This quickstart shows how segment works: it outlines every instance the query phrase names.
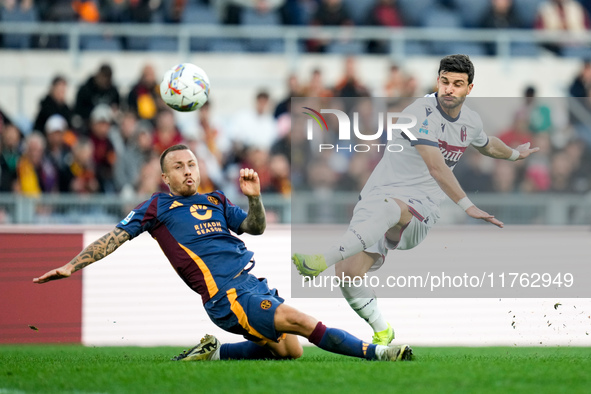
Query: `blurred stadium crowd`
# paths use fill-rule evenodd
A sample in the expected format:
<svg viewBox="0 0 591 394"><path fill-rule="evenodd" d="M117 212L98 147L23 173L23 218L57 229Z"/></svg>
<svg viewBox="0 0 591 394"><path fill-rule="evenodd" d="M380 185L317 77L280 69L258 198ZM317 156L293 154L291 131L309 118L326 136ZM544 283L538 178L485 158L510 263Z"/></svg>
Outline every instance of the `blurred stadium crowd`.
<svg viewBox="0 0 591 394"><path fill-rule="evenodd" d="M380 87L368 88L364 79L356 70L356 56L346 57L341 70L324 70L320 65L308 74L287 76L285 95L272 98L266 90L260 90L248 105L230 116L216 118L216 97L194 114L188 125L163 103L159 95L160 71L149 65L138 71L137 83L121 89L114 84L116 71L106 62L78 86L69 87L70 79L56 74L39 105L37 116L24 122L0 110L0 193L15 193L34 197L44 193L107 194L127 197L142 196L167 189L160 179L159 154L168 147L181 141L190 145L200 160L201 178L200 193L224 188L230 195L237 190L236 180L239 167L248 166L258 171L264 192L289 197L292 189L316 191L328 190L359 191L382 153L354 154L315 151L307 139L292 129L290 97L317 97L337 106L339 97L357 97L356 107L347 109L367 115L361 130L376 130L371 98L384 97L389 109L400 111L414 98L432 92L420 90L413 72L393 64L386 70ZM206 23L254 25L324 25L329 26L372 25L379 26L523 28L582 31L588 30L591 1L557 0L371 0L132 0L86 1L1 0L0 21L15 21L145 23ZM509 128L495 129L484 123L487 133L498 136L512 147L528 141L542 149L529 161L516 163L489 160L469 149L455 171L466 192L533 193L556 192L587 193L591 188L591 63L582 61L580 72L572 77L572 85L563 87L566 96L578 97L575 112L567 99L536 98L535 86L530 86L503 117L513 119ZM64 44L59 37L21 35L4 35L2 45L11 48L60 48ZM304 46L310 52L331 52L334 43L311 39ZM364 42L363 52L381 53L389 50L381 41ZM325 72L340 73L341 77L331 87L323 81ZM121 38L121 50L138 44ZM323 137L327 143L335 142L334 129ZM549 46L543 50L561 54L565 48ZM68 88L76 91L74 100L67 101ZM494 49L483 47L483 53L490 54Z"/></svg>
<svg viewBox="0 0 591 394"><path fill-rule="evenodd" d="M357 26L443 28L537 29L551 31L569 31L575 33L589 31L590 25L591 0L50 0L1 0L0 22L45 22L120 23L212 25L273 26ZM177 45L174 38L164 37L148 40L142 37L114 37L107 34L102 37L85 37L80 44L83 49L161 50ZM389 53L389 43L373 40L364 43L342 40L335 42L322 39L312 39L302 44L302 50L310 52ZM283 51L282 43L270 39L265 43L233 39L199 40L191 40L192 50L207 51ZM65 36L47 35L5 34L1 44L6 48L67 48L69 42ZM471 55L495 55L495 48L493 44L463 43L450 52L467 53ZM574 42L564 47L548 44L543 47L561 55L574 56L591 53L587 47L581 47ZM414 41L406 44L407 54L437 54L442 45L431 45L427 42ZM511 48L514 55L537 56L539 48L533 44L519 43Z"/></svg>
<svg viewBox="0 0 591 394"><path fill-rule="evenodd" d="M343 63L342 77L333 87L323 83L323 69L315 68L305 81L289 75L285 97L272 97L264 90L259 91L249 106L221 120L212 116L212 107L216 105L215 96L193 116L189 127L180 127L173 111L164 104L159 95L159 75L150 64L143 68L134 86L124 96L113 83L113 69L105 63L78 88L75 102L66 102L67 79L59 75L54 78L45 97L40 101L37 116L25 128L0 110L0 192L12 192L34 197L44 193L107 193L128 196L147 195L167 188L160 181L159 154L173 144L184 142L192 147L200 161L201 177L200 193L219 189L236 189L237 170L244 166L252 167L260 174L263 192L290 196L291 189L359 191L382 154L377 151L364 154L328 151L319 154L303 134L304 127L292 128L290 97L319 98L333 109L339 97L357 97L356 106L347 110L360 112L360 128L364 133L375 132L377 120L371 97L385 97L390 110L401 111L412 99L430 92L418 91L415 76L393 64L385 74L381 91L370 92L356 70L356 59L348 56ZM456 170L457 177L468 192L558 192L585 193L591 190L591 131L586 123L571 116L566 99L544 99L535 97L535 87L529 87L522 98L514 98L513 113L504 113L502 117L514 119L510 128L501 131L485 124L485 131L500 138L512 147L529 141L542 150L526 162L512 163L488 160L470 149ZM591 103L588 93L591 88L591 64L585 62L570 86L570 95L587 97L577 100L591 117ZM323 138L325 143L335 143L336 128L330 126Z"/></svg>

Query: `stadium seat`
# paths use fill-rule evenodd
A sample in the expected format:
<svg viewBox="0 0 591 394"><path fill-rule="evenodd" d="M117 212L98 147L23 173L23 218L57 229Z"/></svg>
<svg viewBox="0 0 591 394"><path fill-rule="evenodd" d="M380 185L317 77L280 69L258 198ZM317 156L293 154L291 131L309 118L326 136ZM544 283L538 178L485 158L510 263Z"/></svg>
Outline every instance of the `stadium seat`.
<svg viewBox="0 0 591 394"><path fill-rule="evenodd" d="M264 13L260 13L253 9L249 8L245 8L242 14L242 25L249 26L280 26L280 19L278 13L275 11L271 11Z"/></svg>
<svg viewBox="0 0 591 394"><path fill-rule="evenodd" d="M536 57L540 55L540 47L534 43L516 42L510 44L510 52L511 56L522 57Z"/></svg>
<svg viewBox="0 0 591 394"><path fill-rule="evenodd" d="M429 28L462 28L462 21L459 15L455 12L448 10L444 8L436 7L432 7L429 11L425 13L420 24L424 27Z"/></svg>
<svg viewBox="0 0 591 394"><path fill-rule="evenodd" d="M205 52L210 50L211 46L211 41L212 39L208 37L191 37L190 40L190 50L194 52Z"/></svg>
<svg viewBox="0 0 591 394"><path fill-rule="evenodd" d="M246 44L246 48L247 48L249 52L266 52L279 53L284 52L285 48L284 41L281 39L249 39Z"/></svg>
<svg viewBox="0 0 591 394"><path fill-rule="evenodd" d="M81 37L81 47L83 50L94 51L118 51L122 50L121 40L117 37L105 38L107 37Z"/></svg>
<svg viewBox="0 0 591 394"><path fill-rule="evenodd" d="M174 52L178 51L178 40L173 37L155 37L150 39L147 49L148 51L165 52Z"/></svg>
<svg viewBox="0 0 591 394"><path fill-rule="evenodd" d="M442 46L445 48L446 53L440 53L444 55L455 54L464 54L470 56L486 56L486 51L483 45L479 43L471 42L453 42Z"/></svg>
<svg viewBox="0 0 591 394"><path fill-rule="evenodd" d="M410 56L417 55L430 55L430 47L428 43L421 41L414 41L410 40L405 42L405 54Z"/></svg>
<svg viewBox="0 0 591 394"><path fill-rule="evenodd" d="M244 8L242 15L242 25L247 26L280 26L280 19L278 14L276 11L272 11L264 13L260 13L253 9L249 8ZM279 48L282 44L282 40L262 38L263 39L252 39L246 40L245 45L247 50L253 52L270 52L272 48Z"/></svg>
<svg viewBox="0 0 591 394"><path fill-rule="evenodd" d="M453 5L459 14L461 15L463 26L468 27L478 27L479 24L482 18L489 8L490 6L490 1L480 0L452 0Z"/></svg>
<svg viewBox="0 0 591 394"><path fill-rule="evenodd" d="M151 23L158 24L166 23L165 22L165 17L164 12L159 9L157 9L153 11L150 20L151 18Z"/></svg>
<svg viewBox="0 0 591 394"><path fill-rule="evenodd" d="M327 53L335 54L356 55L364 53L364 43L357 41L342 42L340 41L334 41L327 45L326 50Z"/></svg>
<svg viewBox="0 0 591 394"><path fill-rule="evenodd" d="M150 39L149 37L130 36L126 38L126 49L128 50L145 51L148 47L148 46Z"/></svg>
<svg viewBox="0 0 591 394"><path fill-rule="evenodd" d="M591 47L587 46L581 46L566 46L562 48L560 52L561 56L566 57L586 59L591 59Z"/></svg>
<svg viewBox="0 0 591 394"><path fill-rule="evenodd" d="M32 7L29 10L25 11L20 10L17 5L14 10L9 11L4 8L0 8L0 22L37 22L37 12L36 8ZM31 35L25 34L3 34L3 47L15 49L27 49L31 47Z"/></svg>
<svg viewBox="0 0 591 394"><path fill-rule="evenodd" d="M189 3L185 8L182 15L181 19L181 23L185 24L204 25L215 25L219 24L218 17L217 13L210 7L205 5L199 4Z"/></svg>
<svg viewBox="0 0 591 394"><path fill-rule="evenodd" d="M462 29L462 22L460 16L456 13L446 9L438 7L434 7L426 14L422 21L423 27L428 28ZM430 43L432 54L442 55L446 55L454 52L456 46L464 46L471 43L458 41L454 42L446 40L447 41L434 41Z"/></svg>
<svg viewBox="0 0 591 394"><path fill-rule="evenodd" d="M537 15L537 11L540 4L545 0L514 0L514 4L515 10L523 22L526 27L530 28L534 26L535 20Z"/></svg>
<svg viewBox="0 0 591 394"><path fill-rule="evenodd" d="M364 25L367 23L368 15L370 11L375 4L377 0L367 0L363 1L357 0L344 0L343 2L350 14L353 20L356 25Z"/></svg>
<svg viewBox="0 0 591 394"><path fill-rule="evenodd" d="M214 52L245 52L245 46L243 42L239 40L235 39L229 39L217 38L211 40L210 46L210 50Z"/></svg>
<svg viewBox="0 0 591 394"><path fill-rule="evenodd" d="M398 0L399 9L400 9L405 25L410 26L417 26L422 25L422 21L424 16L435 4L435 0Z"/></svg>

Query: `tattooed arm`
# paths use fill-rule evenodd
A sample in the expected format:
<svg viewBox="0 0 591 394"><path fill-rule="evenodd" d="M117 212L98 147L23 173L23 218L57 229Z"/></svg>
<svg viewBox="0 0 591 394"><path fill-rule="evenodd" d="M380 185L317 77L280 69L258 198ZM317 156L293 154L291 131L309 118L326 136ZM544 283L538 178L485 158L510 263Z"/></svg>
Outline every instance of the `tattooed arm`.
<svg viewBox="0 0 591 394"><path fill-rule="evenodd" d="M240 186L243 193L248 197L249 205L248 215L240 225L240 229L248 234L259 235L263 233L266 227L266 219L265 212L260 193L260 183L258 175L253 169L240 169Z"/></svg>
<svg viewBox="0 0 591 394"><path fill-rule="evenodd" d="M38 278L33 279L33 283L44 283L50 281L69 277L73 273L109 255L130 238L129 234L125 231L116 227L114 230L95 241L83 250L67 264L59 268L50 271Z"/></svg>
<svg viewBox="0 0 591 394"><path fill-rule="evenodd" d="M248 234L257 235L263 234L266 227L266 219L264 207L260 196L255 197L248 197L249 205L248 215L247 216L240 226L240 229Z"/></svg>

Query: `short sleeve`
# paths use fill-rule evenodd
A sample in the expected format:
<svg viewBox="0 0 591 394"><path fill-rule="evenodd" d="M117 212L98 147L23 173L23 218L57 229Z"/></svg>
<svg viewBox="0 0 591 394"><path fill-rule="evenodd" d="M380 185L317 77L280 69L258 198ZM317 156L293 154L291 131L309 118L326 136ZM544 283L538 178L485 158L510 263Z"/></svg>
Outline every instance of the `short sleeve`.
<svg viewBox="0 0 591 394"><path fill-rule="evenodd" d="M481 129L479 134L478 135L470 144L476 147L481 148L487 145L489 141L487 134Z"/></svg>
<svg viewBox="0 0 591 394"><path fill-rule="evenodd" d="M237 234L240 234L244 231L240 230L240 226L247 216L247 212L246 212L241 208L233 204L224 194L224 193L219 190L213 193L220 198L224 206L224 212L226 220L227 225L230 230Z"/></svg>
<svg viewBox="0 0 591 394"><path fill-rule="evenodd" d="M156 223L158 198L156 195L144 202L130 212L122 221L118 223L116 227L126 231L132 239L136 237L145 231L149 231Z"/></svg>

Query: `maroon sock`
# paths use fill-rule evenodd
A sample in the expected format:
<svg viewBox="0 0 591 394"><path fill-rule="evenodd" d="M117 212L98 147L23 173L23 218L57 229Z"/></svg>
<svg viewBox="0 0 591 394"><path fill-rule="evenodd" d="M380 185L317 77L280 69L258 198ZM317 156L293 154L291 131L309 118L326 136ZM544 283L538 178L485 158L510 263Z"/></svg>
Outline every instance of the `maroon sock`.
<svg viewBox="0 0 591 394"><path fill-rule="evenodd" d="M310 343L312 343L317 346L318 346L323 337L325 332L327 328L323 323L319 321L316 326L312 333L310 335L308 339Z"/></svg>

